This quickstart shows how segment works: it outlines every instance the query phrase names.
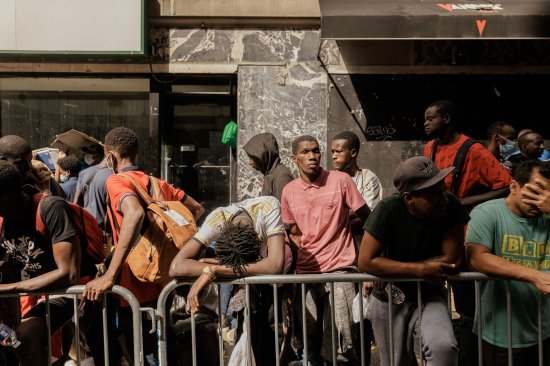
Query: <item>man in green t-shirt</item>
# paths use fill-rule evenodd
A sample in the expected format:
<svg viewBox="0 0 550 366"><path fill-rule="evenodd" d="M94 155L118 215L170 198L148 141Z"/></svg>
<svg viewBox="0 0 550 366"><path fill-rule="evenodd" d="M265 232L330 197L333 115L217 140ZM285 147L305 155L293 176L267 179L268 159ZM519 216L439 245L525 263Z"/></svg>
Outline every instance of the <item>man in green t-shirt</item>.
<svg viewBox="0 0 550 366"><path fill-rule="evenodd" d="M545 211L544 201L538 201L550 187L550 164L535 160L520 163L515 167L510 188L510 193L506 198L489 201L478 206L471 212L471 218L466 237L466 251L470 267L494 277L509 279L512 303L512 332L513 364L538 365L538 302L539 292L545 295L550 295L550 220ZM506 293L506 281L500 280L483 282L481 292L481 307L476 313L476 323L482 321L483 357L485 365L507 365L508 343ZM550 365L550 297L541 295L542 331L544 355L544 365Z"/></svg>
<svg viewBox="0 0 550 366"><path fill-rule="evenodd" d="M445 190L444 178L453 171L453 167L439 170L431 160L420 155L409 159L399 165L394 173L394 183L399 193L382 200L368 218L364 226L365 232L361 245L358 263L360 271L382 277L390 278L395 277L417 278L424 280L421 287L422 312L420 321L418 309L417 286L416 282L394 282L394 289L400 289L393 297L393 325L394 365L410 365L410 359L420 348L428 365L458 365L458 349L447 305L447 296L444 283L450 273L455 272L461 260L464 240L464 226L469 219L467 212L455 196ZM385 284L375 284L367 315L372 322L374 334L380 350L381 365L390 365L389 310Z"/></svg>

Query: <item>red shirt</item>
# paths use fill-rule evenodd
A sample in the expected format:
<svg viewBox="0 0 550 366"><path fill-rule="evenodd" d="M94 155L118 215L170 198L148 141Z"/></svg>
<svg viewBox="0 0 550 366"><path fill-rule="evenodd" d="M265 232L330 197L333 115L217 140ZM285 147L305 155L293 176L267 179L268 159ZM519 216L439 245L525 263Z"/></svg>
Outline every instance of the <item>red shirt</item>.
<svg viewBox="0 0 550 366"><path fill-rule="evenodd" d="M136 196L142 205L143 204L137 192L129 180L119 175L114 174L109 177L106 182L106 186L110 201L111 207L120 228L123 220L123 215L121 209L123 199L130 195ZM119 284L133 293L136 297L140 304L158 298L163 286L160 284L155 284L142 282L135 277L128 266L127 262L125 262L121 271ZM175 188L164 181L160 179L160 185L166 200L181 201L186 197L185 193L181 190ZM148 175L143 172L135 170L124 171L124 173L130 175L142 185L147 190L149 180ZM118 234L113 225L113 238L116 247L118 240ZM122 299L122 306L128 306L127 302Z"/></svg>
<svg viewBox="0 0 550 366"><path fill-rule="evenodd" d="M475 143L471 146L467 154L462 171L460 185L456 194L458 198L462 198L500 189L509 185L511 181L510 174L486 148L480 144ZM469 137L461 134L459 139L454 143L446 145L438 145L436 150L435 163L438 168L442 169L453 166L454 160L459 148ZM424 156L430 158L434 139L426 144L424 151ZM448 189L450 189L452 174L446 176L445 183Z"/></svg>

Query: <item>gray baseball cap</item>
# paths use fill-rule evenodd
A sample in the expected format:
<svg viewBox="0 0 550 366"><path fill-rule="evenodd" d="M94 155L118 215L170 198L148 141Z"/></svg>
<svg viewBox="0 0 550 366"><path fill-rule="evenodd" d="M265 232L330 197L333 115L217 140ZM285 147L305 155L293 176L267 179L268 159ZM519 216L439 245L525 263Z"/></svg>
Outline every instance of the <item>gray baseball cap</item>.
<svg viewBox="0 0 550 366"><path fill-rule="evenodd" d="M417 191L426 188L433 186L441 181L456 168L451 167L440 170L438 168L432 160L423 156L416 156L411 158L410 158L399 164L395 171L393 180L396 188L400 193Z"/></svg>

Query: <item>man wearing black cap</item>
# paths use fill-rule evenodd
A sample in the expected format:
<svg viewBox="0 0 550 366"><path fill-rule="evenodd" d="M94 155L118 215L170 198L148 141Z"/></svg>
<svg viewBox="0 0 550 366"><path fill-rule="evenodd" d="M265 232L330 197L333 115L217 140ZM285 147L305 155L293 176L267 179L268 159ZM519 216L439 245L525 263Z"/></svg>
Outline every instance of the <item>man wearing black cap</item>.
<svg viewBox="0 0 550 366"><path fill-rule="evenodd" d="M408 365L410 356L414 352L418 358L420 343L423 355L428 365L458 365L458 349L447 307L446 292L443 285L449 274L455 271L461 261L464 241L464 226L469 219L467 212L454 195L445 190L444 178L453 171L453 167L439 170L431 160L425 157L419 156L408 159L399 165L394 173L394 183L399 193L383 199L367 219L358 262L360 271L381 277L402 277L423 279L421 294L423 306L420 322L418 312L417 285L413 282L394 282L391 302L397 305L393 308L394 365ZM372 323L374 332L379 348L382 365L390 365L390 341L387 329L389 323L388 294L392 289L385 283L377 283L370 299L368 316Z"/></svg>

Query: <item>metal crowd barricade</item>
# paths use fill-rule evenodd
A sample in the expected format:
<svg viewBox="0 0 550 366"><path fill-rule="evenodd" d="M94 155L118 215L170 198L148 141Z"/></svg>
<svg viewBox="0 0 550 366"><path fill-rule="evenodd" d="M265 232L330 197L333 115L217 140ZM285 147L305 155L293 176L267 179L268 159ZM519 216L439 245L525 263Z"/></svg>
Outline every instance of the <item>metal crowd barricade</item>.
<svg viewBox="0 0 550 366"><path fill-rule="evenodd" d="M77 346L77 364L81 365L80 354L80 349L79 310L79 301L78 296L83 293L85 286L81 285L77 285L68 288L64 291L40 292L12 294L1 294L0 298L10 297L33 296L45 296L46 312L46 319L47 334L51 334L50 303L50 296L55 295L71 295L73 298L73 320L75 323L75 329L74 340ZM134 340L133 353L135 365L143 366L144 362L142 332L141 333L142 325L141 311L139 303L133 294L125 288L117 285L112 288L109 292L120 296L126 300L130 305L132 312L133 340ZM105 365L109 366L109 351L108 347L109 337L107 323L107 309L106 296L103 296L102 305L103 331L104 355ZM48 359L48 365L52 365L51 337L47 337Z"/></svg>
<svg viewBox="0 0 550 366"><path fill-rule="evenodd" d="M274 305L278 302L277 286L281 284L301 284L303 348L303 364L307 365L309 357L307 349L306 296L306 284L321 283L328 284L331 290L330 299L330 304L334 304L334 283L345 282L352 282L360 285L364 282L381 281L389 282L392 287L394 282L417 282L418 309L422 309L421 280L410 278L403 279L399 278L386 279L364 274L347 273L343 274L280 275L272 275L254 276L238 279L228 282L216 281L219 290L220 283L227 283L235 285L244 285L246 292L246 301L245 312L250 308L250 285L272 285ZM193 279L181 279L172 281L165 286L159 297L157 305L157 328L159 340L159 360L161 366L168 366L167 349L167 321L166 302L171 292L178 287L193 283ZM481 311L481 282L498 280L476 272L466 272L450 277L451 281L475 281L475 302L477 311ZM508 364L512 366L512 326L511 303L510 281L507 281L506 291L507 311L508 345ZM538 343L539 365L543 366L542 301L542 294L538 295ZM389 319L388 330L390 337L390 364L394 366L393 311L395 306L388 300ZM196 331L194 313L191 317L192 360L193 366L197 366L196 343ZM335 313L331 310L332 348L332 363L337 366L337 352L335 334ZM364 345L364 313L360 320L360 344L361 366L366 365L365 354L365 347L370 345ZM483 356L482 351L482 321L477 321L478 364L482 365ZM218 334L220 365L224 365L224 346L223 346L221 317L218 316ZM275 364L279 366L279 329L275 325ZM278 307L273 305L275 324L278 324L280 318ZM251 337L248 337L248 365L252 365L251 358ZM422 352L422 339L419 345L420 364L424 366L424 356ZM251 329L250 318L246 315L245 319L248 329ZM449 290L448 299L449 314L451 311L451 296ZM363 298L359 295L360 309L363 309ZM222 313L218 295L218 314ZM419 312L419 322L422 322L422 312Z"/></svg>

